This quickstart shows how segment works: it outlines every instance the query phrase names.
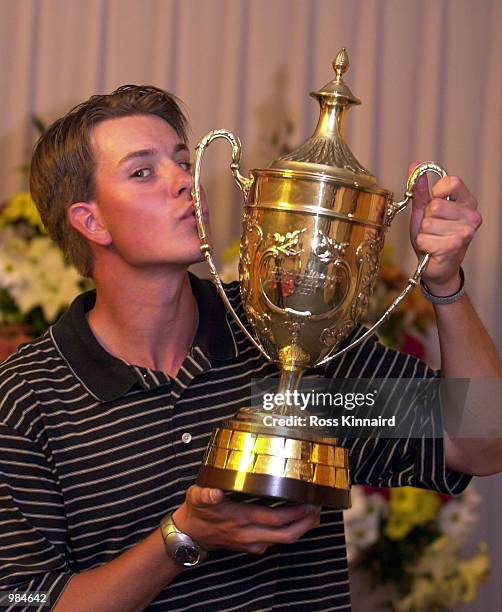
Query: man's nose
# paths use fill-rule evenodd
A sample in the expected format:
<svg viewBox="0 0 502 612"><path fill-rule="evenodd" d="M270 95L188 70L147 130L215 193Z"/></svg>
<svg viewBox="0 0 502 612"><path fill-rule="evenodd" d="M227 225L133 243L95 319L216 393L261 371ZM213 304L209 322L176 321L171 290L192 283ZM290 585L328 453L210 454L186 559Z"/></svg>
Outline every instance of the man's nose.
<svg viewBox="0 0 502 612"><path fill-rule="evenodd" d="M175 164L175 170L171 178L172 180L172 184L171 186L174 197L186 196L190 196L191 192L192 184L192 177L191 172L181 167L177 164Z"/></svg>

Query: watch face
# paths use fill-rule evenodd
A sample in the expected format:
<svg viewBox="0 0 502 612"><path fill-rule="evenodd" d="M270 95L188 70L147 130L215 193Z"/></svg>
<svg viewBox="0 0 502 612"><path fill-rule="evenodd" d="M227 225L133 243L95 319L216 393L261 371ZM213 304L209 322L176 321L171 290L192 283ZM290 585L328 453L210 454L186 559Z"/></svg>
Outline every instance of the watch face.
<svg viewBox="0 0 502 612"><path fill-rule="evenodd" d="M193 546L186 544L182 544L177 547L175 554L175 558L177 562L181 564L186 566L190 566L194 565L198 562L200 557L200 553L198 549Z"/></svg>

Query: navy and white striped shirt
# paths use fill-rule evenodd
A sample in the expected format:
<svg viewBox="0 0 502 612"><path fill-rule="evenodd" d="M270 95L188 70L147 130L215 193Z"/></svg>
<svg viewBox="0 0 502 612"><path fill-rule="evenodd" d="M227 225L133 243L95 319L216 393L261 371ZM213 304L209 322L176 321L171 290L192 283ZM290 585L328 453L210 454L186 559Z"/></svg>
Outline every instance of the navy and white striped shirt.
<svg viewBox="0 0 502 612"><path fill-rule="evenodd" d="M0 589L49 591L54 605L72 575L108 562L156 529L162 517L182 504L186 490L194 481L213 427L249 402L251 378L277 376L277 369L254 349L224 308L211 282L190 278L199 307L200 319L198 335L176 378L139 366L127 364L106 352L92 334L84 314L94 305L93 291L78 297L64 317L42 337L24 346L0 366ZM213 552L205 563L183 572L157 596L147 609L164 611L227 610L350 610L350 600L342 512L324 509L320 526L292 545L272 546L264 555L254 556L224 550ZM410 485L431 487L446 493L458 493L467 485L468 477L445 470L441 440L368 440L350 440L350 457L353 481L377 486ZM422 362L387 349L372 338L330 363L322 374L334 377L423 378L432 374ZM237 283L227 287L233 307L244 317Z"/></svg>

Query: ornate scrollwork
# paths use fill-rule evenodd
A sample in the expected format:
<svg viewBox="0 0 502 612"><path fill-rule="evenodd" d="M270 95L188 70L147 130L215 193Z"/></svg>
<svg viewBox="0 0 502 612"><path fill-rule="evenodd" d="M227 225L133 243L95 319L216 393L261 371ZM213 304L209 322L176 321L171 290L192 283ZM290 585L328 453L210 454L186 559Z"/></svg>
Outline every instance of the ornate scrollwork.
<svg viewBox="0 0 502 612"><path fill-rule="evenodd" d="M249 303L246 308L246 314L249 321L259 338L265 343L268 341L274 348L274 353L276 351L273 341L274 340L271 326L271 319L268 313L264 312L260 313Z"/></svg>
<svg viewBox="0 0 502 612"><path fill-rule="evenodd" d="M290 315L287 319L286 325L290 333L290 339L293 344L297 344L301 330L303 329L305 322L304 320L294 316Z"/></svg>
<svg viewBox="0 0 502 612"><path fill-rule="evenodd" d="M300 368L302 369L308 367L312 361L312 356L300 346L296 344L292 343L284 347L279 350L279 359L283 368L287 371L294 371Z"/></svg>
<svg viewBox="0 0 502 612"><path fill-rule="evenodd" d="M330 347L338 345L356 325L361 319L367 308L369 300L373 292L376 279L378 274L380 253L383 246L384 240L383 236L379 234L375 234L361 243L356 250L356 264L358 272L358 276L356 285L357 289L357 294L351 305L348 317L342 324L337 324L323 330L321 334L320 338L324 345Z"/></svg>
<svg viewBox="0 0 502 612"><path fill-rule="evenodd" d="M281 254L288 257L295 257L301 254L304 251L302 247L297 248L300 242L300 235L305 232L307 228L303 228L292 232L288 232L284 235L277 233L273 233L273 242L271 246L264 251L263 259L269 254L275 257Z"/></svg>
<svg viewBox="0 0 502 612"><path fill-rule="evenodd" d="M338 242L328 237L319 229L314 237L312 241L312 253L322 262L327 264L329 263L338 262L345 254L346 249L349 243L345 242Z"/></svg>
<svg viewBox="0 0 502 612"><path fill-rule="evenodd" d="M297 149L291 153L284 156L280 157L278 161L292 161L327 165L345 169L357 173L369 176L371 175L360 163L352 153L345 142L339 137L335 140L321 136L313 136L310 138Z"/></svg>
<svg viewBox="0 0 502 612"><path fill-rule="evenodd" d="M243 230L240 247L239 272L241 291L242 298L245 304L251 300L253 291L251 280L251 268L252 264L251 255L251 251L256 252L263 240L263 232L260 226L255 220L253 215L245 211L243 217ZM253 249L251 249L250 241L254 241L253 242ZM253 235L256 237L252 240Z"/></svg>
<svg viewBox="0 0 502 612"><path fill-rule="evenodd" d="M359 291L357 296L352 305L351 312L351 317L355 324L360 320L367 308L371 296L373 292L375 283L378 275L380 253L383 247L384 239L382 235L378 234L362 242L356 250L356 263L360 278L358 285Z"/></svg>
<svg viewBox="0 0 502 612"><path fill-rule="evenodd" d="M323 329L320 335L320 339L323 344L328 347L337 346L348 334L354 328L355 324L351 319L345 321L340 325L330 327Z"/></svg>
<svg viewBox="0 0 502 612"><path fill-rule="evenodd" d="M303 246L301 242L301 235L306 231L306 227L301 229L288 232L284 235L277 232L268 236L267 243L272 242L263 252L257 264L257 276L261 297L269 309L273 312L277 314L285 315L293 311L284 307L283 300L286 292L290 292L294 291L295 274L294 270L283 268L282 263L282 259L298 258L303 252ZM274 303L267 294L264 285L265 280L280 288L277 296L278 304ZM274 263L268 271L267 268L268 264L272 259ZM303 314L309 317L309 312L302 313L296 312L299 315Z"/></svg>

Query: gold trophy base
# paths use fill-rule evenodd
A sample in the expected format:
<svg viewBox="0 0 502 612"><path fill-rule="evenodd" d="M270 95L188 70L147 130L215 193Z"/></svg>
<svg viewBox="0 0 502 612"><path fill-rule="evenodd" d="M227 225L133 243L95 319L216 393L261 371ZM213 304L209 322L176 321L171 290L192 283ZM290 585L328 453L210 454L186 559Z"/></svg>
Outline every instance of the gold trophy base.
<svg viewBox="0 0 502 612"><path fill-rule="evenodd" d="M269 416L251 409L242 409L234 418L227 421L214 431L207 449L196 481L199 486L212 487L259 497L276 498L298 503L305 503L341 509L350 508L350 474L348 464L348 450L338 445L338 439L322 436L299 427L268 427L263 424L263 416Z"/></svg>

